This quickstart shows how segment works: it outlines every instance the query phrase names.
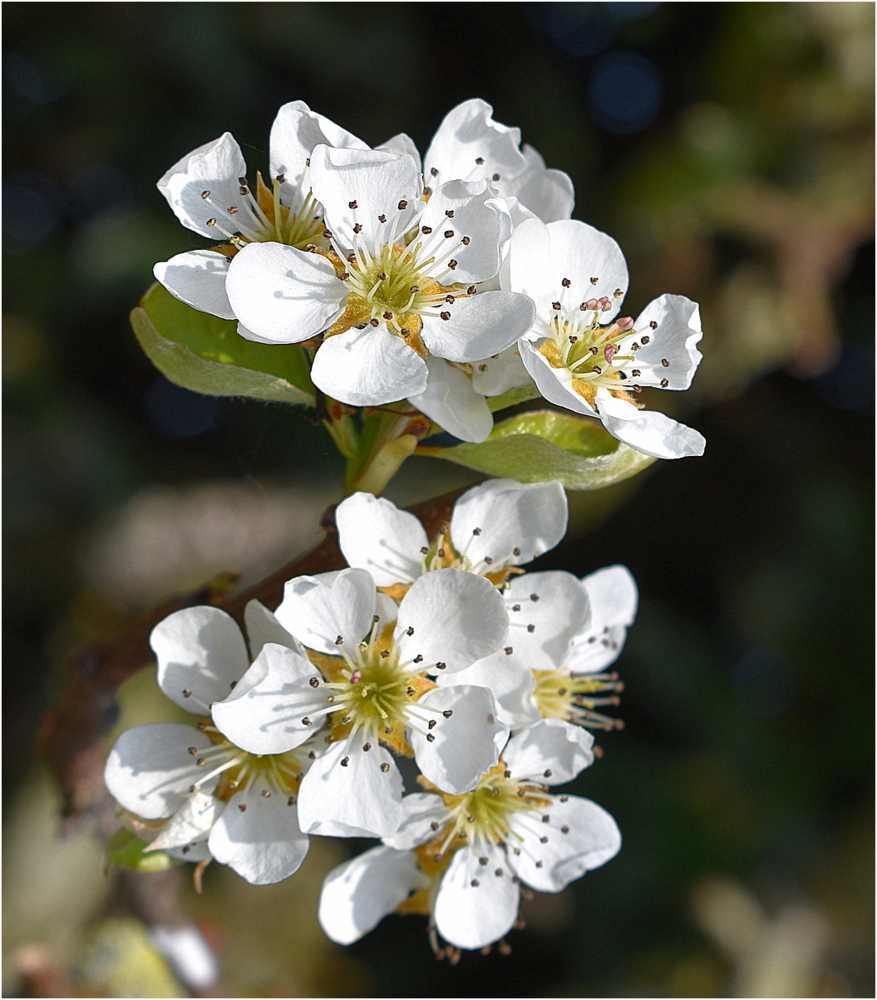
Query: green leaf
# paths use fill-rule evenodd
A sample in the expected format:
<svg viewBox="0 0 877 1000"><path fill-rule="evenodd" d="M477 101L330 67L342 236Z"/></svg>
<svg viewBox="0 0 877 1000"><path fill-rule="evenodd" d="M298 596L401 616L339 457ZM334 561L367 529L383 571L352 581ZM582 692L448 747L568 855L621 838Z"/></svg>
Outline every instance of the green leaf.
<svg viewBox="0 0 877 1000"><path fill-rule="evenodd" d="M479 444L465 444L443 449L419 448L419 453L441 458L494 476L511 478L527 483L557 479L569 490L595 490L626 480L656 460L632 449L612 437L599 422L567 413L542 410L520 414L497 425L487 440Z"/></svg>
<svg viewBox="0 0 877 1000"><path fill-rule="evenodd" d="M314 405L314 392L304 351L299 345L267 345L248 341L237 333L236 324L196 310L176 299L159 284L154 284L131 314L131 322L139 343L152 362L170 381L200 393L222 396L246 396L295 404Z"/></svg>
<svg viewBox="0 0 877 1000"><path fill-rule="evenodd" d="M107 859L111 864L124 869L142 872L157 872L183 863L160 850L148 852L143 851L148 845L133 833L124 828L117 831L107 843Z"/></svg>

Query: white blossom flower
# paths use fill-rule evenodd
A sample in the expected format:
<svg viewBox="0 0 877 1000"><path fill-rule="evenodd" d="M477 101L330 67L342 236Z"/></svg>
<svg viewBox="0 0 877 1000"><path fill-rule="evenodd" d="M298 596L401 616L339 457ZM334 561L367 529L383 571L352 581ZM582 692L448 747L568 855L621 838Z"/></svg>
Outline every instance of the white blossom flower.
<svg viewBox="0 0 877 1000"><path fill-rule="evenodd" d="M499 585L520 570L515 569L557 546L567 530L568 506L565 493L559 481L525 484L509 479L490 479L466 491L456 500L448 526L431 545L422 523L411 513L398 509L390 501L361 492L347 498L337 506L335 514L339 545L349 565L369 570L379 588L407 585L428 571L451 567L482 575Z"/></svg>
<svg viewBox="0 0 877 1000"><path fill-rule="evenodd" d="M449 181L423 200L423 180L416 161L406 153L335 148L321 144L310 155L310 178L314 195L323 205L329 251L306 251L278 243L252 243L242 249L231 262L226 286L232 308L244 327L242 334L265 343L296 343L326 333L315 355L311 375L315 384L329 396L355 406L380 405L424 392L428 379L427 357L434 356L463 364L506 350L532 324L533 306L526 296L498 290L479 292L477 284L497 275L511 224L506 204L495 197L486 182Z"/></svg>
<svg viewBox="0 0 877 1000"><path fill-rule="evenodd" d="M544 160L533 147L526 145L521 149L521 129L508 127L492 120L492 106L480 99L470 99L453 108L445 117L436 132L424 157L424 173L430 185L445 183L452 179L489 181L493 189L502 197L514 203L521 219L535 217L547 222L570 218L574 204L574 193L571 179L563 171L546 168Z"/></svg>
<svg viewBox="0 0 877 1000"><path fill-rule="evenodd" d="M243 153L228 131L218 139L200 146L173 166L158 183L158 187L184 226L219 243L212 248L185 252L155 266L155 277L177 298L199 310L227 319L236 319L225 289L229 263L239 249L252 242L274 242L303 248L314 243L322 243L322 212L310 189L308 161L315 146L322 144L361 149L369 148L360 139L310 109L304 102L296 101L281 106L270 132L270 180L267 185L259 172L251 185Z"/></svg>
<svg viewBox="0 0 877 1000"><path fill-rule="evenodd" d="M612 566L598 571L577 582L586 599L589 617L577 628L567 629L560 617L541 623L541 644L524 646L507 655L499 653L486 657L454 676L453 682L484 686L492 691L499 705L499 720L513 730L530 725L542 718L555 718L571 724L607 730L624 728L622 721L602 713L604 707L617 705L623 686L616 673L605 671L619 656L625 641L627 629L636 617L637 587L629 571L624 566ZM520 579L526 585L526 581L542 574L528 574Z"/></svg>
<svg viewBox="0 0 877 1000"><path fill-rule="evenodd" d="M324 882L319 908L320 923L330 939L348 945L373 928L384 915L403 906L406 911L430 914L430 934L437 952L436 932L455 949L481 949L503 938L516 923L522 883L539 891L558 892L587 871L602 865L618 852L622 840L614 819L595 802L575 796L550 794L546 788L568 782L593 761L591 734L548 718L510 738L498 764L467 794L453 796L436 789L404 797L405 818L397 833L379 846L331 871Z"/></svg>
<svg viewBox="0 0 877 1000"><path fill-rule="evenodd" d="M229 698L213 710L219 726L252 753L278 753L301 744L326 717L332 717L328 745L305 774L299 795L299 816L304 831L335 836L383 836L394 832L401 818L402 778L392 754L411 755L426 778L459 793L471 788L495 762L508 731L497 722L495 701L489 690L467 685L445 690L437 687L427 674L458 671L502 645L508 630L508 617L498 590L485 579L450 568L416 580L399 605L376 591L374 581L366 570L353 568L319 577L298 577L288 582L276 615L279 622L310 649L312 662L303 656L253 666Z"/></svg>
<svg viewBox="0 0 877 1000"><path fill-rule="evenodd" d="M610 237L575 219L545 224L533 218L515 228L502 274L503 287L527 294L536 304L536 321L519 346L524 364L545 398L558 405L601 420L608 431L629 446L657 458L675 458L702 454L705 443L702 435L659 412L642 410L632 396L645 387L687 389L702 356L696 347L702 335L698 305L681 295L664 295L650 303L635 321L628 317L615 320L628 286L627 268L619 246Z"/></svg>
<svg viewBox="0 0 877 1000"><path fill-rule="evenodd" d="M124 809L147 822L136 827L139 831L154 823L158 832L147 848L190 860L217 859L254 884L271 884L296 872L308 851L308 837L301 831L295 807L301 781L309 763L307 746L280 754L254 755L228 739L214 712L251 666L246 644L235 620L219 609L207 606L182 609L160 622L151 633L150 642L158 660L158 682L163 692L176 704L201 717L197 724L159 723L138 726L122 733L109 754L104 777L111 794ZM299 656L297 643L258 602L251 602L246 614L254 660L253 669L277 672L289 659Z"/></svg>

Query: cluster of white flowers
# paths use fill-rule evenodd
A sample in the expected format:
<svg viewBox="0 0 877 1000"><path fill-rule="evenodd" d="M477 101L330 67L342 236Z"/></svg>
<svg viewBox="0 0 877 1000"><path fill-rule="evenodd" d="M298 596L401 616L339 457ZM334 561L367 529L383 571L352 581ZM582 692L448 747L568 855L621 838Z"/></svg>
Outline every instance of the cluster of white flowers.
<svg viewBox="0 0 877 1000"><path fill-rule="evenodd" d="M441 123L422 160L410 138L400 134L374 149L298 101L282 106L271 130L268 183L258 174L252 184L240 147L229 133L193 151L167 172L158 185L182 224L219 244L183 253L155 266L155 276L173 295L195 308L237 322L242 337L268 344L303 344L313 353L311 380L325 395L351 406L377 406L405 399L450 433L465 441L482 442L494 426L488 399L529 384L552 403L601 420L610 433L637 450L662 459L702 454L704 437L661 413L643 410L636 397L644 387L687 389L701 356L696 346L702 334L698 306L681 295L662 295L636 318L618 316L629 281L620 247L611 237L570 217L575 203L569 176L548 167L533 147L521 146L520 131L494 122L490 105L476 98L454 108Z"/></svg>
<svg viewBox="0 0 877 1000"><path fill-rule="evenodd" d="M613 817L589 799L555 792L594 761L592 728L619 725L598 710L617 699L620 683L609 667L618 655L636 611L637 589L625 568L613 566L580 580L565 571L525 572L521 566L555 546L567 531L567 502L561 485L492 480L468 491L457 501L449 524L432 540L416 517L366 493L354 494L337 507L338 538L348 569L290 580L274 613L254 600L246 607L246 640L234 619L214 606L187 608L168 616L151 634L160 687L171 700L197 717L193 724L157 723L125 731L110 752L104 777L125 822L154 849L182 859L225 863L254 885L274 883L295 873L307 853L309 834L379 838L382 843L332 871L325 882L318 913L330 938L350 944L393 911L424 913L436 952L483 948L502 939L516 923L522 886L553 893L616 855L621 838Z"/></svg>

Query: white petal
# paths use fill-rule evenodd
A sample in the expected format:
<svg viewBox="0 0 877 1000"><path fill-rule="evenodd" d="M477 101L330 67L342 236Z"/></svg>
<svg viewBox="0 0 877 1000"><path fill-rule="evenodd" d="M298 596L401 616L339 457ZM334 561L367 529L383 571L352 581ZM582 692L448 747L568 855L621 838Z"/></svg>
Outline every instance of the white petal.
<svg viewBox="0 0 877 1000"><path fill-rule="evenodd" d="M402 819L401 801L403 788L402 777L389 752L379 745L368 751L362 750L362 741L334 743L313 763L302 781L298 803L299 821L306 832L327 836L390 837L395 833ZM390 764L386 773L379 767L383 763Z"/></svg>
<svg viewBox="0 0 877 1000"><path fill-rule="evenodd" d="M465 686L435 688L423 697L419 704L435 710L437 723L430 733L435 739L429 742L425 733L413 730L408 734L418 766L425 777L443 791L452 794L461 794L475 787L479 777L496 764L501 749L506 743L509 731L497 721L497 706L491 693L486 688ZM454 714L444 719L438 714L448 710Z"/></svg>
<svg viewBox="0 0 877 1000"><path fill-rule="evenodd" d="M540 652L559 664L573 636L586 626L589 618L587 596L579 580L570 573L559 570L524 574L512 578L504 595L510 623L508 642L517 656L534 657ZM534 663L533 669L544 669Z"/></svg>
<svg viewBox="0 0 877 1000"><path fill-rule="evenodd" d="M435 904L434 916L440 936L456 947L467 949L479 949L495 942L509 932L517 918L520 896L517 884L512 881L513 872L509 868L505 851L493 844L478 848L477 852L467 848L460 849L453 856L441 881ZM486 859L487 865L479 864L479 857Z"/></svg>
<svg viewBox="0 0 877 1000"><path fill-rule="evenodd" d="M631 403L598 389L597 402L603 424L611 434L631 447L643 453L657 458L670 459L703 455L706 440L699 432L680 423L657 411L639 410Z"/></svg>
<svg viewBox="0 0 877 1000"><path fill-rule="evenodd" d="M559 220L546 225L534 220L522 223L514 232L508 254L508 288L529 295L535 301L537 315L544 318L553 314L552 302L559 301L564 312L574 309L587 300L607 297L612 305L608 311L599 314L605 323L617 314L628 287L627 266L619 246L611 237L578 220ZM569 280L569 286L562 285L562 280Z"/></svg>
<svg viewBox="0 0 877 1000"><path fill-rule="evenodd" d="M288 581L285 586L283 599L276 611L278 621L307 646L323 653L338 654L339 638L353 650L371 629L375 605L375 584L369 573L361 569L349 569L340 572L330 584L311 576L301 576Z"/></svg>
<svg viewBox="0 0 877 1000"><path fill-rule="evenodd" d="M326 706L325 693L309 684L310 679L323 680L308 658L284 646L268 643L226 700L212 704L213 722L227 739L249 753L262 755L283 753L305 742L315 732L315 726L305 724L302 720Z"/></svg>
<svg viewBox="0 0 877 1000"><path fill-rule="evenodd" d="M158 187L183 225L207 237L216 238L218 229L205 225L212 218L216 218L223 227L233 232L238 229L233 217L226 209L240 202L240 177L247 174L246 164L239 146L230 133L226 132L219 138L197 148L172 167L158 182ZM209 192L209 198L202 196L205 191Z"/></svg>
<svg viewBox="0 0 877 1000"><path fill-rule="evenodd" d="M162 829L158 836L149 843L148 850L166 850L170 848L178 848L205 838L219 814L225 808L225 804L211 794L198 791L188 796L184 804Z"/></svg>
<svg viewBox="0 0 877 1000"><path fill-rule="evenodd" d="M345 249L355 246L372 250L394 242L393 233L400 237L411 225L420 207L419 201L422 188L422 180L418 163L408 155L384 151L336 149L324 145L316 148L311 157L311 182L315 197L323 203L327 226ZM357 223L362 228L357 236L353 231ZM401 201L407 202L407 208L398 209ZM383 214L387 222L378 221Z"/></svg>
<svg viewBox="0 0 877 1000"><path fill-rule="evenodd" d="M236 318L229 302L225 286L229 263L223 254L208 250L196 250L176 255L168 261L156 263L153 270L154 276L176 298L194 308L227 320Z"/></svg>
<svg viewBox="0 0 877 1000"><path fill-rule="evenodd" d="M541 717L531 697L536 685L533 670L540 667L539 661L529 657L520 657L514 652L510 655L501 650L448 677L440 675L436 682L443 687L454 687L460 685L472 685L489 689L496 700L497 706L496 716L499 723L510 729L515 729L533 724ZM553 669L554 665L547 657L541 668Z"/></svg>
<svg viewBox="0 0 877 1000"><path fill-rule="evenodd" d="M427 535L421 523L413 514L400 510L388 500L377 498L370 494L360 492L346 499L336 507L335 515L339 546L349 565L368 570L378 587L385 587L400 583L409 583L421 575L423 568L422 548L428 545Z"/></svg>
<svg viewBox="0 0 877 1000"><path fill-rule="evenodd" d="M226 285L228 297L235 314L244 326L258 337L276 343L297 343L319 334L342 315L346 298L346 290L328 260L318 254L305 252L279 243L249 243L237 253L230 264Z"/></svg>
<svg viewBox="0 0 877 1000"><path fill-rule="evenodd" d="M472 364L472 385L477 392L488 397L499 395L511 389L527 384L531 379L522 362L520 352L515 344L497 355Z"/></svg>
<svg viewBox="0 0 877 1000"><path fill-rule="evenodd" d="M281 790L271 789L266 783L256 782L245 791L233 795L222 814L214 825L208 840L209 849L216 860L230 867L249 882L256 885L272 884L287 878L297 870L306 856L309 844L308 838L301 830L294 805L289 804L290 796Z"/></svg>
<svg viewBox="0 0 877 1000"><path fill-rule="evenodd" d="M377 150L382 150L398 154L404 154L410 156L419 166L421 161L420 153L414 141L405 133L399 133L374 148ZM334 145L340 145L338 142Z"/></svg>
<svg viewBox="0 0 877 1000"><path fill-rule="evenodd" d="M617 659L624 645L628 626L634 622L638 598L637 587L629 571L624 566L611 566L595 572L581 581L587 594L591 610L590 624L573 638L565 659L565 667L573 673L590 673L599 672Z"/></svg>
<svg viewBox="0 0 877 1000"><path fill-rule="evenodd" d="M191 793L190 789L206 771L196 765L196 756L189 753L190 746L201 752L215 746L207 736L191 726L175 723L156 723L136 727L122 733L109 753L104 774L105 782L112 796L126 809L147 820L168 818L182 808ZM208 791L214 786L216 778L202 785Z"/></svg>
<svg viewBox="0 0 877 1000"><path fill-rule="evenodd" d="M363 149L368 148L365 143L330 120L310 110L307 104L300 100L284 104L279 110L271 129L270 138L270 168L272 178L282 174L285 178L280 193L285 205L292 204L296 210L300 206L292 200L306 170L306 162L316 146L323 144ZM310 185L302 185L304 196L308 193Z"/></svg>
<svg viewBox="0 0 877 1000"><path fill-rule="evenodd" d="M296 651L302 656L306 656L304 649L299 641L278 622L276 616L260 602L254 599L248 602L245 608L244 618L251 658L255 660L266 643L276 643Z"/></svg>
<svg viewBox="0 0 877 1000"><path fill-rule="evenodd" d="M373 327L369 325L362 330L354 328L325 339L317 351L311 373L312 382L330 397L354 406L375 406L396 401L423 391L427 384L427 367L423 359L398 336L394 334L384 325Z"/></svg>
<svg viewBox="0 0 877 1000"><path fill-rule="evenodd" d="M665 294L650 303L636 320L633 336L619 342L619 354L629 353L629 343L640 341L644 333L649 337L648 342L637 350L634 365L642 371L635 381L642 386L654 386L676 390L688 389L702 356L696 346L702 337L702 331L699 306L684 296Z"/></svg>
<svg viewBox="0 0 877 1000"><path fill-rule="evenodd" d="M483 395L474 388L472 379L458 367L441 359L430 357L427 361L429 379L425 392L409 397L409 402L446 431L464 441L479 443L485 440L493 429L493 416Z"/></svg>
<svg viewBox="0 0 877 1000"><path fill-rule="evenodd" d="M542 354L529 342L519 341L522 362L544 398L554 404L588 416L597 416L595 409L581 396L574 390L572 376L567 368L554 368Z"/></svg>
<svg viewBox="0 0 877 1000"><path fill-rule="evenodd" d="M507 349L531 327L533 320L533 304L527 297L510 292L489 291L458 299L451 305L446 304L442 311L451 314L448 320L441 319L439 312L423 314L422 338L432 355L460 363L476 362Z"/></svg>
<svg viewBox="0 0 877 1000"><path fill-rule="evenodd" d="M589 800L574 796L565 797L552 796L552 806L544 812L550 817L548 824L535 821L533 813L517 813L510 818L510 826L513 832L523 837L520 854L509 854L509 862L523 881L538 891L559 891L589 870L599 867L614 856L622 846L620 832L612 816L599 806ZM540 842L540 838L548 838L545 843Z"/></svg>
<svg viewBox="0 0 877 1000"><path fill-rule="evenodd" d="M559 719L543 719L512 737L503 752L503 760L515 780L532 778L543 784L553 785L562 784L572 780L594 761L593 747L594 739L592 734L578 726L571 725Z"/></svg>
<svg viewBox="0 0 877 1000"><path fill-rule="evenodd" d="M422 575L413 584L401 602L394 636L403 661L410 661L419 655L424 658L420 670L458 670L495 651L502 646L508 631L508 616L498 589L485 578L455 569L443 569Z"/></svg>
<svg viewBox="0 0 877 1000"><path fill-rule="evenodd" d="M415 890L427 886L430 880L419 870L416 855L408 851L397 851L385 846L377 846L331 870L324 881L319 903L318 917L323 930L330 939L345 946L356 941L375 927L383 917L391 913Z"/></svg>
<svg viewBox="0 0 877 1000"><path fill-rule="evenodd" d="M571 178L565 172L555 169L545 169L544 164L541 168L530 171L522 177L517 179L510 185L511 191L526 208L545 223L570 219L574 206L574 188ZM525 155L529 147L524 146Z"/></svg>
<svg viewBox="0 0 877 1000"><path fill-rule="evenodd" d="M402 802L403 818L398 829L394 835L384 838L384 844L401 851L408 850L425 843L437 836L440 828L448 821L448 809L440 795L432 793L413 793L403 797Z"/></svg>
<svg viewBox="0 0 877 1000"><path fill-rule="evenodd" d="M426 226L441 234L445 242L441 248L446 251L452 244L455 248L452 256L457 262L453 277L456 282L477 282L487 280L497 274L502 258L502 252L510 236L511 226L505 204L497 200L484 182L470 183L454 180L434 190L418 224ZM469 242L460 243L465 237Z"/></svg>
<svg viewBox="0 0 877 1000"><path fill-rule="evenodd" d="M490 559L495 567L524 564L556 546L566 532L568 508L565 492L559 482L523 484L507 479L493 479L472 488L458 499L453 510L451 522L451 536L455 547L475 565L479 565L486 559Z"/></svg>
<svg viewBox="0 0 877 1000"><path fill-rule="evenodd" d="M149 642L158 660L158 682L164 694L182 708L195 713L204 712L213 701L224 699L249 667L249 658L243 636L236 622L225 612L209 605L182 609L168 616L152 630Z"/></svg>
<svg viewBox="0 0 877 1000"><path fill-rule="evenodd" d="M527 163L520 149L520 130L503 125L491 119L492 107L481 99L472 99L459 104L444 117L424 157L424 172L439 184L455 179L470 180L492 180L495 175L514 177L526 170Z"/></svg>

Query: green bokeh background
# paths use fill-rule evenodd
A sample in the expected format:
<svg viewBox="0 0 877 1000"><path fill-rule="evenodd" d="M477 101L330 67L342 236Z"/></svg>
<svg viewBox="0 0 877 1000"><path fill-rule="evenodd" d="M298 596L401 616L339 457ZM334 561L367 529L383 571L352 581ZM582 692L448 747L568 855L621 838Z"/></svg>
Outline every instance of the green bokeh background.
<svg viewBox="0 0 877 1000"><path fill-rule="evenodd" d="M177 223L153 185L186 152L228 130L240 141L252 169L267 167L267 131L280 104L299 98L372 144L406 130L423 150L446 110L479 95L576 184L576 216L614 234L631 264L630 312L667 290L702 302L705 359L690 393L658 401L707 436L705 457L657 465L624 487L573 497L571 536L537 565L584 574L617 561L629 566L641 587L641 609L621 660L626 730L599 738L606 755L575 784L617 816L626 841L619 857L557 897L541 896L525 907L530 929L511 934L512 955L465 955L455 970L432 959L420 919L393 917L349 950L326 943L313 920L320 875L344 856L344 846L316 840L307 867L284 885L259 890L226 871L207 871L203 895L185 899L220 956L228 996L873 996L873 5L866 3L649 4L5 3L4 17L5 795L5 995L59 995L33 976L33 961L85 995L178 995L179 987L145 943L141 924L88 834L58 842L57 798L35 759L34 732L62 682L62 658L79 643L118 626L140 610L225 568L256 578L291 558L336 492L344 471L323 431L283 405L197 397L164 383L138 349L126 316L150 283L153 262L204 244ZM388 493L405 504L471 481L466 470L413 458ZM145 674L124 697L124 724L157 718L162 706Z"/></svg>

